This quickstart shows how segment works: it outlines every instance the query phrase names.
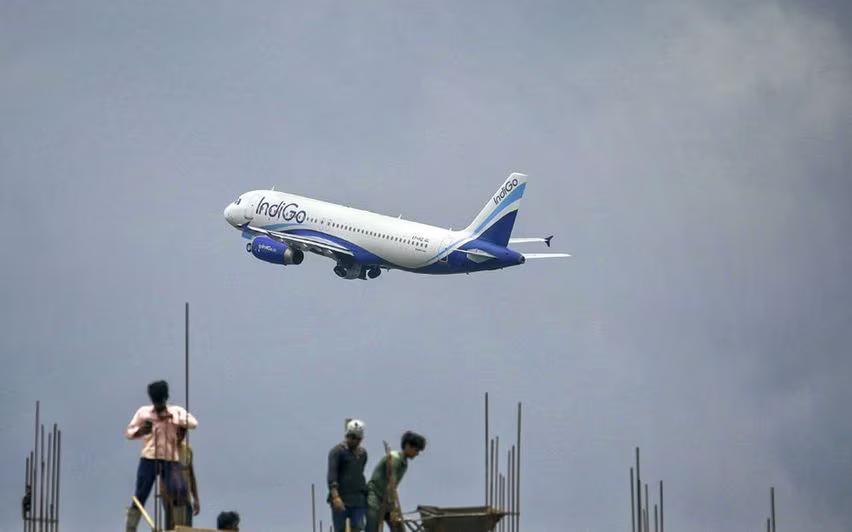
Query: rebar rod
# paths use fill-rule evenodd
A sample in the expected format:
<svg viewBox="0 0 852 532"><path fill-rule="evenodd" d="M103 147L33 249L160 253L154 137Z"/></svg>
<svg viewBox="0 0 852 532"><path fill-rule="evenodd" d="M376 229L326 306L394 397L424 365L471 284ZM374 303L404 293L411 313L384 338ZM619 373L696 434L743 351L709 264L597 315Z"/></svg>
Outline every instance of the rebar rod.
<svg viewBox="0 0 852 532"><path fill-rule="evenodd" d="M521 491L521 445L522 423L522 403L519 401L518 406L517 433L517 443L516 478L517 486L516 490L517 494L516 504L517 504L515 517L516 521L516 525L515 528L516 532L520 531Z"/></svg>
<svg viewBox="0 0 852 532"><path fill-rule="evenodd" d="M22 504L22 518L24 531L26 532L27 528L27 514L26 497L28 496L29 488L29 472L30 466L29 461L29 457L26 457L25 464L25 500Z"/></svg>
<svg viewBox="0 0 852 532"><path fill-rule="evenodd" d="M47 448L47 468L45 488L47 492L45 496L45 515L44 517L46 521L45 526L46 530L50 532L50 524L51 514L50 510L52 489L51 481L52 465L51 455L52 441L52 434L48 431Z"/></svg>
<svg viewBox="0 0 852 532"><path fill-rule="evenodd" d="M29 520L27 528L28 532L35 532L35 524L34 517L36 513L37 505L37 495L35 491L36 477L37 476L36 457L35 448L30 453L30 503Z"/></svg>
<svg viewBox="0 0 852 532"><path fill-rule="evenodd" d="M59 519L60 503L61 471L61 467L62 431L58 429L57 434L57 470L56 493L56 532L59 532Z"/></svg>
<svg viewBox="0 0 852 532"><path fill-rule="evenodd" d="M36 400L35 428L33 454L34 456L33 468L34 466L33 481L32 509L31 515L34 519L38 519L38 490L39 486L38 477L38 438L39 432L38 430L40 418L40 401ZM37 528L37 521L33 519L31 530L35 532Z"/></svg>
<svg viewBox="0 0 852 532"><path fill-rule="evenodd" d="M487 507L492 507L494 495L493 494L494 489L493 482L493 473L494 439L491 439L490 443L490 447L489 474L489 495Z"/></svg>
<svg viewBox="0 0 852 532"><path fill-rule="evenodd" d="M57 479L56 477L58 465L58 427L56 423L54 423L53 432L53 466L51 482L51 524L51 532L56 531L56 523L58 520L58 516L56 512L56 485Z"/></svg>
<svg viewBox="0 0 852 532"><path fill-rule="evenodd" d="M154 455L155 459L154 468L155 472L154 485L154 532L159 532L160 525L159 512L161 503L160 496L159 487L161 463L159 459L159 449L160 451L159 442L159 429L155 433L155 451Z"/></svg>
<svg viewBox="0 0 852 532"><path fill-rule="evenodd" d="M190 382L189 377L190 373L189 356L190 343L189 334L189 304L187 301L185 304L185 407L187 412L189 412L190 405L189 400L189 390ZM189 432L188 429L185 437L188 441Z"/></svg>
<svg viewBox="0 0 852 532"><path fill-rule="evenodd" d="M664 532L664 487L663 482L661 479L659 485L660 509L660 532Z"/></svg>
<svg viewBox="0 0 852 532"><path fill-rule="evenodd" d="M498 508L499 506L499 484L500 480L499 461L499 444L500 442L499 435L495 437L494 473L495 483L495 503Z"/></svg>
<svg viewBox="0 0 852 532"><path fill-rule="evenodd" d="M498 511L502 512L503 504L503 478L502 473L498 478L498 501L497 503ZM502 532L503 528L502 527L502 520L498 524L498 531Z"/></svg>
<svg viewBox="0 0 852 532"><path fill-rule="evenodd" d="M515 453L516 447L513 445L510 452L510 460L509 471L510 479L509 483L510 487L510 493L509 510L511 514L508 521L508 526L509 532L513 532L514 528L515 497Z"/></svg>
<svg viewBox="0 0 852 532"><path fill-rule="evenodd" d="M45 481L45 470L44 447L44 427L42 423L40 426L40 458L39 458L41 473L40 484L39 519L38 524L39 528L39 532L44 532L44 524L43 520L44 516L44 501L45 491L44 487Z"/></svg>
<svg viewBox="0 0 852 532"><path fill-rule="evenodd" d="M630 471L630 529L632 532L636 532L636 499L634 498L633 487L633 469L631 466Z"/></svg>
<svg viewBox="0 0 852 532"><path fill-rule="evenodd" d="M636 457L636 494L637 530L638 532L642 532L644 528L642 520L642 513L643 509L642 502L641 484L640 461L640 448L637 446L635 451Z"/></svg>
<svg viewBox="0 0 852 532"><path fill-rule="evenodd" d="M655 532L659 532L658 511L658 507L656 503L654 506L654 516Z"/></svg>
<svg viewBox="0 0 852 532"><path fill-rule="evenodd" d="M774 487L770 487L771 510L771 516L772 532L776 532L776 522L775 499L775 492Z"/></svg>
<svg viewBox="0 0 852 532"><path fill-rule="evenodd" d="M489 504L489 455L489 401L489 395L486 391L485 396L485 411L484 415L485 433L485 503L487 507Z"/></svg>

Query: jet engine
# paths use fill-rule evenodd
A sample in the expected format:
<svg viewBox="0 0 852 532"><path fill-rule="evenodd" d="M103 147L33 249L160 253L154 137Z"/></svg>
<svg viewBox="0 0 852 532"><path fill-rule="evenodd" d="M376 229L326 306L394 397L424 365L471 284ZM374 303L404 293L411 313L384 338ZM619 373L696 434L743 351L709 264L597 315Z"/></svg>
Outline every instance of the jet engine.
<svg viewBox="0 0 852 532"><path fill-rule="evenodd" d="M297 265L302 263L304 259L304 254L302 250L295 248L284 243L266 236L257 236L247 246L247 251L257 258L264 261L276 264L287 265Z"/></svg>
<svg viewBox="0 0 852 532"><path fill-rule="evenodd" d="M334 269L335 274L342 278L351 280L365 277L364 273L365 273L361 265L357 264L346 265L339 262Z"/></svg>

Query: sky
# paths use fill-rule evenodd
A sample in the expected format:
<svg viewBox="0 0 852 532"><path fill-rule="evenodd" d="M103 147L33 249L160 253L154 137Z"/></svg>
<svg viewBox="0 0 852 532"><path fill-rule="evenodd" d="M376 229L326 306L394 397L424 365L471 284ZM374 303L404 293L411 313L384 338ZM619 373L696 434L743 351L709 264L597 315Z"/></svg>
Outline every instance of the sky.
<svg viewBox="0 0 852 532"><path fill-rule="evenodd" d="M43 418L63 429L62 525L65 530L109 531L121 527L133 485L140 444L125 440L122 432L154 379L170 380L174 403L183 404L183 302L191 302L191 409L200 421L192 436L203 512L196 523L212 526L220 509L239 510L245 530L308 530L311 482L323 488L327 450L340 440L345 417L364 419L371 470L386 440L394 444L405 429L421 431L430 441L400 486L403 507L477 505L483 500L483 393L491 392L492 429L511 440L517 401L524 404L523 530L630 530L629 473L636 445L642 448L644 480L666 482L666 525L685 532L763 529L774 485L780 530L852 530L852 417L852 282L852 208L852 8L848 2L814 1L331 2L33 2L0 0L0 348L4 379L0 394L0 531L19 530L24 459L31 446L34 402L41 399ZM556 235L553 248L574 257L467 276L418 276L392 270L369 282L337 279L330 260L311 255L298 267L279 267L253 259L221 211L244 191L268 187L445 227L464 228L512 170L530 175L514 236Z"/></svg>

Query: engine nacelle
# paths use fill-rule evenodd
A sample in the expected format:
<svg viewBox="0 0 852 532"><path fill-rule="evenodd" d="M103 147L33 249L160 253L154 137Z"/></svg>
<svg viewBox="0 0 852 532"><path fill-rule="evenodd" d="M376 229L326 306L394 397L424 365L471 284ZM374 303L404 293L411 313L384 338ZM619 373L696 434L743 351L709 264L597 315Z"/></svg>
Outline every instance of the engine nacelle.
<svg viewBox="0 0 852 532"><path fill-rule="evenodd" d="M249 243L247 249L254 257L267 262L284 265L296 265L301 264L304 259L304 253L300 250L266 236L257 236Z"/></svg>
<svg viewBox="0 0 852 532"><path fill-rule="evenodd" d="M362 277L363 270L362 266L358 264L346 265L338 263L338 264L334 269L335 274L344 279L348 279L350 280L360 278Z"/></svg>

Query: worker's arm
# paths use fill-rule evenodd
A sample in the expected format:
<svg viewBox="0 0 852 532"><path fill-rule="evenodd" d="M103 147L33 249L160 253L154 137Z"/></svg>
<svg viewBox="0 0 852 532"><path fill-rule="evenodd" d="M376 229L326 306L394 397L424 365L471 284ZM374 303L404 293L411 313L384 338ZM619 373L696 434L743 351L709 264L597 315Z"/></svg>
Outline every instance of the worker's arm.
<svg viewBox="0 0 852 532"><path fill-rule="evenodd" d="M170 412L172 415L172 422L182 427L189 429L195 429L198 425L197 419L190 413L181 407L176 407L174 412Z"/></svg>
<svg viewBox="0 0 852 532"><path fill-rule="evenodd" d="M392 508L392 521L395 523L399 523L402 521L401 506L398 489L403 477L405 473L405 463L400 451L400 454L392 454L392 469L393 481L388 483L389 489L391 485L393 488L390 495L390 500L393 501Z"/></svg>
<svg viewBox="0 0 852 532"><path fill-rule="evenodd" d="M403 457L400 455L394 455L392 459L393 461L393 465L392 469L394 486L398 487L401 482L403 477L405 473L405 465Z"/></svg>
<svg viewBox="0 0 852 532"><path fill-rule="evenodd" d="M328 465L327 480L332 504L336 510L343 511L345 507L343 503L338 491L338 483L339 457L340 453L338 447L334 447L329 453L328 460Z"/></svg>
<svg viewBox="0 0 852 532"><path fill-rule="evenodd" d="M382 457L375 467L374 471L379 471L379 476L378 480L382 483L382 490L387 484L388 479L387 470L387 464L386 455L382 455Z"/></svg>
<svg viewBox="0 0 852 532"><path fill-rule="evenodd" d="M200 512L200 501L197 488L197 482L194 470L194 454L190 449L189 458L189 470L190 490L193 500L193 514L197 516Z"/></svg>
<svg viewBox="0 0 852 532"><path fill-rule="evenodd" d="M137 439L151 432L151 422L145 418L145 407L138 409L131 420L126 429L125 435L127 439Z"/></svg>

